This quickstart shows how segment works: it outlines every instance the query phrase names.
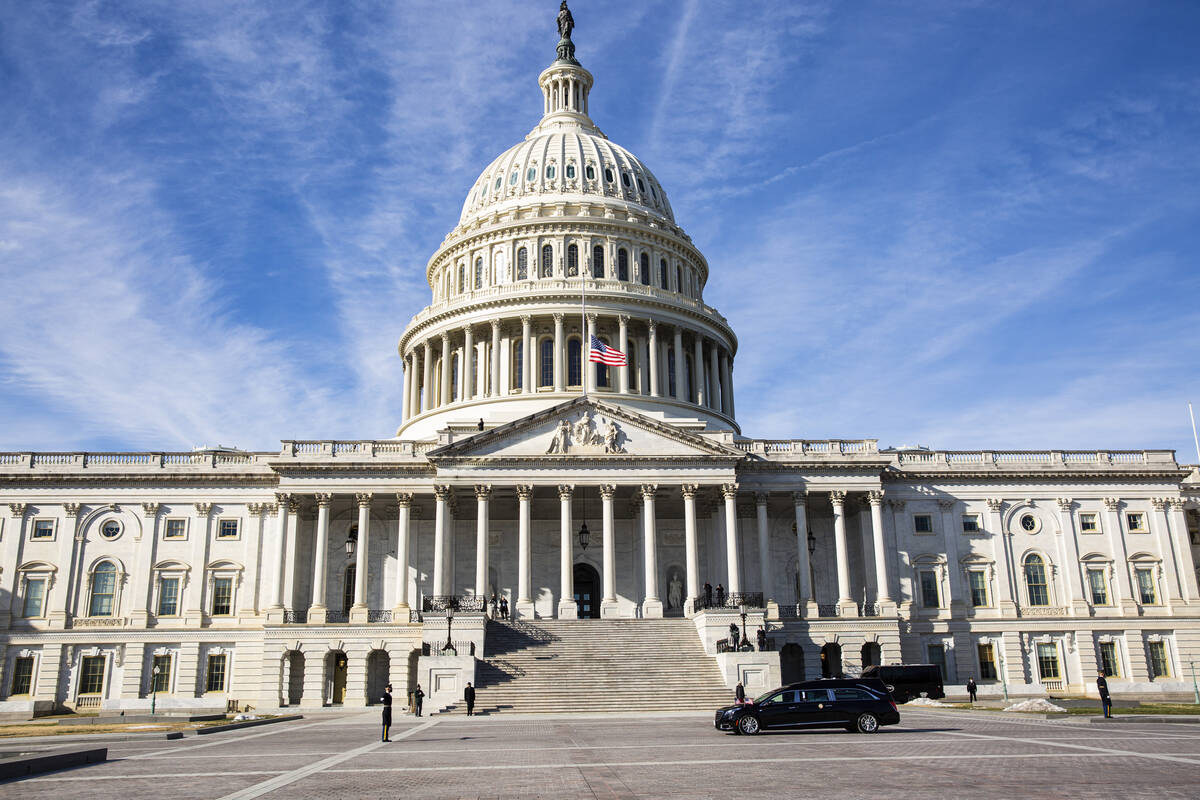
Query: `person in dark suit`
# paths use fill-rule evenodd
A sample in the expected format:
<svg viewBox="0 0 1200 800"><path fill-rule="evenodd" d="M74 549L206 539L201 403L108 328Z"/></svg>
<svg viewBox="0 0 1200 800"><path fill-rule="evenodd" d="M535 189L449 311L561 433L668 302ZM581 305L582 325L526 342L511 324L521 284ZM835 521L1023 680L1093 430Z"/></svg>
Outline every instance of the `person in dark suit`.
<svg viewBox="0 0 1200 800"><path fill-rule="evenodd" d="M708 608L712 606L713 594L713 586L707 581L704 586L704 607Z"/></svg>
<svg viewBox="0 0 1200 800"><path fill-rule="evenodd" d="M757 641L758 651L762 652L766 650L767 638L765 630L762 626L759 626L757 633Z"/></svg>
<svg viewBox="0 0 1200 800"><path fill-rule="evenodd" d="M969 697L969 702L972 703L976 702L977 698L977 686L972 676L968 680L966 687Z"/></svg>
<svg viewBox="0 0 1200 800"><path fill-rule="evenodd" d="M739 681L735 689L735 703L739 705L745 703L745 692L743 684Z"/></svg>
<svg viewBox="0 0 1200 800"><path fill-rule="evenodd" d="M380 698L383 705L382 712L382 742L390 742L389 735L389 730L392 723L392 685L390 684L385 687L385 694Z"/></svg>
<svg viewBox="0 0 1200 800"><path fill-rule="evenodd" d="M475 690L471 683L468 682L464 691L464 697L467 707L467 716L473 716L473 711L475 700Z"/></svg>
<svg viewBox="0 0 1200 800"><path fill-rule="evenodd" d="M1097 686L1102 705L1103 714L1105 718L1112 718L1112 703L1104 672L1101 669L1098 673Z"/></svg>
<svg viewBox="0 0 1200 800"><path fill-rule="evenodd" d="M420 686L420 684L417 684L413 693L413 698L415 710L415 715L418 717L422 716L422 709L423 699L425 695Z"/></svg>
<svg viewBox="0 0 1200 800"><path fill-rule="evenodd" d="M716 588L716 602L717 606L723 606L725 599L725 590L722 584L719 583Z"/></svg>

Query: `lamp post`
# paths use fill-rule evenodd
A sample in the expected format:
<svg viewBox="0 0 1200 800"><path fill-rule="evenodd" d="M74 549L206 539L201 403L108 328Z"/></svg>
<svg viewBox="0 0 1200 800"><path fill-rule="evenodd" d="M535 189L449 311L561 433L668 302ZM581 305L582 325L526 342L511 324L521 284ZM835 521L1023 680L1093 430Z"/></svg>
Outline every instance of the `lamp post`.
<svg viewBox="0 0 1200 800"><path fill-rule="evenodd" d="M153 716L156 712L157 677L159 676L161 670L159 666L155 665L152 670L152 702L151 713Z"/></svg>
<svg viewBox="0 0 1200 800"><path fill-rule="evenodd" d="M1007 687L1005 663L1005 659L1002 651L997 654L999 659L1002 684L1003 696L1006 703L1009 699L1009 696Z"/></svg>
<svg viewBox="0 0 1200 800"><path fill-rule="evenodd" d="M746 631L747 606L743 603L739 605L739 611L742 622L742 637L737 649L740 649L748 644L748 639Z"/></svg>
<svg viewBox="0 0 1200 800"><path fill-rule="evenodd" d="M443 649L443 654L448 650L454 650L451 637L451 633L453 617L453 609L448 605L446 610L447 628L447 638L446 643Z"/></svg>

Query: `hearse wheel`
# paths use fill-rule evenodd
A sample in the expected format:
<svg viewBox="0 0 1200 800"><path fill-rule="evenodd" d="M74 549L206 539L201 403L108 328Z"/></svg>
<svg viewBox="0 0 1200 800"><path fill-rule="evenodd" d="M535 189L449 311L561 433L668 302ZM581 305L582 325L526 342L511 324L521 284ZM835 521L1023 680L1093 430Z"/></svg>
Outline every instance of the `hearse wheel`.
<svg viewBox="0 0 1200 800"><path fill-rule="evenodd" d="M855 726L858 732L867 734L876 733L879 728L879 722L876 716L870 713L864 713L859 716L856 721Z"/></svg>
<svg viewBox="0 0 1200 800"><path fill-rule="evenodd" d="M752 715L748 715L743 717L738 721L737 726L739 732L746 735L757 735L760 731L760 726L757 717Z"/></svg>

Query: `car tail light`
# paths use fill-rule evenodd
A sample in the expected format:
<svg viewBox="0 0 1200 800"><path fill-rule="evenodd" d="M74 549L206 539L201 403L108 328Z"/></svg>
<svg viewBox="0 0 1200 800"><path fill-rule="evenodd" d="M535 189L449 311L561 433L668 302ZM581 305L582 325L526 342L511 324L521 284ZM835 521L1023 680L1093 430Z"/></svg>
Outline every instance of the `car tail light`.
<svg viewBox="0 0 1200 800"><path fill-rule="evenodd" d="M889 698L889 702L894 711L898 712L898 707L894 699Z"/></svg>

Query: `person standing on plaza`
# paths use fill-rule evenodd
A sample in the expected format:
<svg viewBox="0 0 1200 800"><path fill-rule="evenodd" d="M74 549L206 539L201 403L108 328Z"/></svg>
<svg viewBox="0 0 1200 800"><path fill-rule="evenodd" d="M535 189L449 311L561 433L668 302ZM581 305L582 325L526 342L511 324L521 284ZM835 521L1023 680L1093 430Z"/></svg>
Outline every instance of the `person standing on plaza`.
<svg viewBox="0 0 1200 800"><path fill-rule="evenodd" d="M704 607L708 608L712 606L713 590L712 584L706 581L704 585Z"/></svg>
<svg viewBox="0 0 1200 800"><path fill-rule="evenodd" d="M977 699L977 686L972 676L968 680L966 687L969 697L969 702L973 704Z"/></svg>
<svg viewBox="0 0 1200 800"><path fill-rule="evenodd" d="M1105 718L1112 718L1112 703L1106 679L1104 672L1101 669L1098 673L1097 686L1102 705L1103 714Z"/></svg>
<svg viewBox="0 0 1200 800"><path fill-rule="evenodd" d="M473 711L475 700L475 690L471 682L468 682L464 691L464 697L467 707L467 716L473 716Z"/></svg>
<svg viewBox="0 0 1200 800"><path fill-rule="evenodd" d="M382 742L390 742L389 735L389 730L392 723L392 685L388 684L385 688L385 692L381 699L383 705L382 714Z"/></svg>
<svg viewBox="0 0 1200 800"><path fill-rule="evenodd" d="M425 694L422 690L419 683L417 683L413 695L415 714L418 717L422 716L422 705Z"/></svg>
<svg viewBox="0 0 1200 800"><path fill-rule="evenodd" d="M739 681L735 689L735 704L740 705L745 703L745 690L743 684Z"/></svg>

